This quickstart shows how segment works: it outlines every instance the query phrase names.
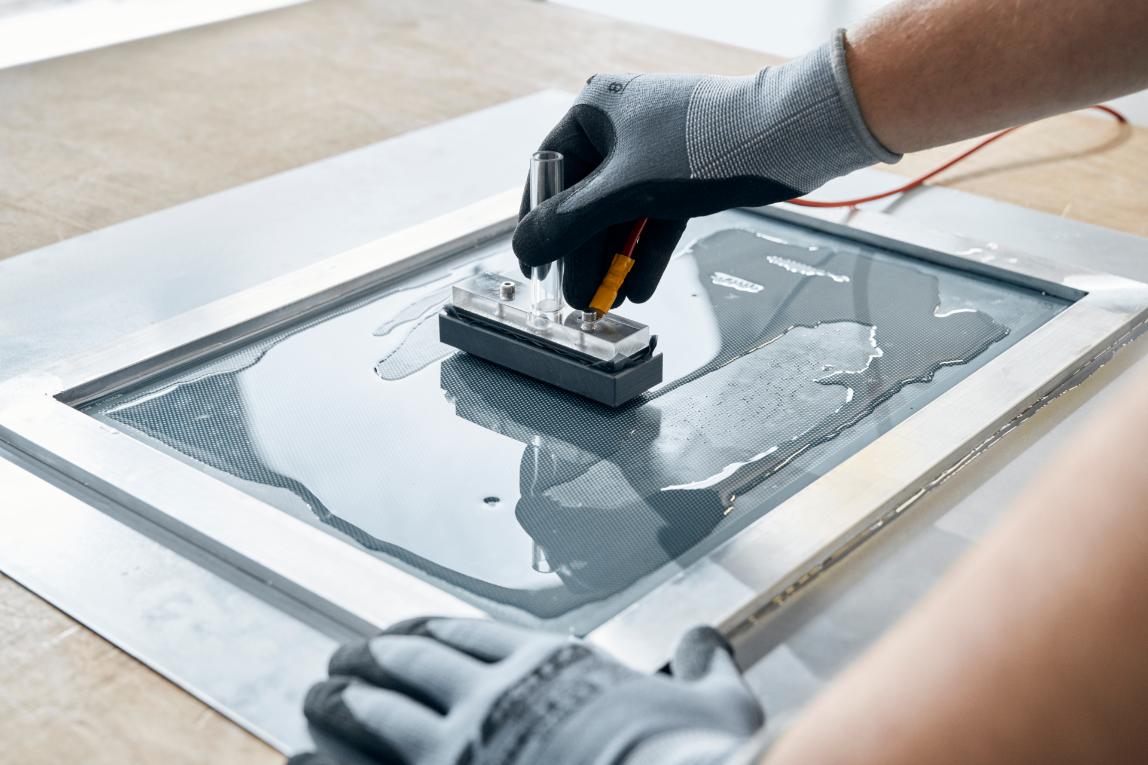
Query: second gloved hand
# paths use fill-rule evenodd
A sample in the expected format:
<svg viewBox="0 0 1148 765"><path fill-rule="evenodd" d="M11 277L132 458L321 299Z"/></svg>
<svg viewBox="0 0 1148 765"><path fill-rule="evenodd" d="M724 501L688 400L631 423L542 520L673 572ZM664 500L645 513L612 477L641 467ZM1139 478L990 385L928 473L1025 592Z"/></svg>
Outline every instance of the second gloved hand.
<svg viewBox="0 0 1148 765"><path fill-rule="evenodd" d="M528 213L525 202L512 243L524 268L564 259L564 294L571 306L586 308L633 221L644 216L651 220L636 251L636 263L619 296L640 303L650 298L689 219L735 207L766 205L803 195L833 178L878 162L894 162L900 158L880 145L864 123L852 89L846 64L844 31L839 31L829 43L792 62L743 77L692 75L596 75L590 79L570 111L543 141L540 148L564 154L567 189Z"/></svg>
<svg viewBox="0 0 1148 765"><path fill-rule="evenodd" d="M724 639L711 628L697 628L683 637L672 662L673 676L639 674L583 642L484 620L429 618L399 624L373 639L342 647L330 661L331 678L311 688L304 709L312 724L378 762L403 765L713 765L726 761L764 721L761 708L742 680ZM294 757L291 765L332 765L339 761L328 752Z"/></svg>

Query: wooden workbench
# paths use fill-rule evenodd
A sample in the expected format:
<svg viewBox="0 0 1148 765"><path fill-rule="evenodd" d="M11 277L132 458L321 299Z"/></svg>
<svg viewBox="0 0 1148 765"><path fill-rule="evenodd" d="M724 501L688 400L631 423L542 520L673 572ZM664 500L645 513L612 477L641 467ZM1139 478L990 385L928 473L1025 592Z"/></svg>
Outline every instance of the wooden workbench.
<svg viewBox="0 0 1148 765"><path fill-rule="evenodd" d="M747 73L773 61L761 54L525 0L315 0L297 7L0 72L0 259L546 88L577 90L590 72L657 70ZM6 578L0 578L0 740L5 763L199 763L249 765L281 761L277 753ZM960 189L1114 228L1148 236L1148 129L1117 130L1106 120L1072 114L1042 123L998 144L942 180ZM907 158L895 170L913 174L953 152L949 148Z"/></svg>

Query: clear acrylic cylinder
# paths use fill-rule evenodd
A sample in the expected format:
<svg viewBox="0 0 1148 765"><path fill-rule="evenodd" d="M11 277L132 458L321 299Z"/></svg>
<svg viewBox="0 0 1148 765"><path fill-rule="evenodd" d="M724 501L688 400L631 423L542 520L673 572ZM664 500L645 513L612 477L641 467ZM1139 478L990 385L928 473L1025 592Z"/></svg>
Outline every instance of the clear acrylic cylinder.
<svg viewBox="0 0 1148 765"><path fill-rule="evenodd" d="M532 317L537 324L559 319L563 307L562 286L562 265L560 260L531 268L531 298L533 309ZM561 153L552 151L538 151L531 156L528 180L529 207L532 209L564 189L564 158Z"/></svg>

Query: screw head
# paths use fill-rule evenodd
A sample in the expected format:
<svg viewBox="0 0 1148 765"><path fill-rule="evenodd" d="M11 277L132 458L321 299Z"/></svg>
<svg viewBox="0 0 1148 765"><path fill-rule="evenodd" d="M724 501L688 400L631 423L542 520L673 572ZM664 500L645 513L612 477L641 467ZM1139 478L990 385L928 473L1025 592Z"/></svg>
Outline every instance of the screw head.
<svg viewBox="0 0 1148 765"><path fill-rule="evenodd" d="M580 327L583 331L593 331L602 317L602 314L595 310L587 310L582 312Z"/></svg>

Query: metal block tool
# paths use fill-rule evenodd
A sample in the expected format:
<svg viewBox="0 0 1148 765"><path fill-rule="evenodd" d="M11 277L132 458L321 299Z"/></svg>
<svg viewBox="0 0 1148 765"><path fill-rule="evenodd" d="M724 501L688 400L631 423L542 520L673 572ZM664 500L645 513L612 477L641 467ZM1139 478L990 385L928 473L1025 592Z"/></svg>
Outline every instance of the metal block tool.
<svg viewBox="0 0 1148 765"><path fill-rule="evenodd" d="M577 310L565 304L562 294L562 262L557 261L532 269L529 285L506 275L483 272L453 287L450 302L438 317L441 342L517 372L612 407L622 406L663 380L662 356L655 353L656 339L647 326L614 314ZM529 182L529 201L532 208L563 189L562 155L556 152L536 152L531 159Z"/></svg>

